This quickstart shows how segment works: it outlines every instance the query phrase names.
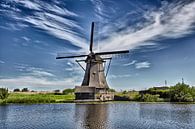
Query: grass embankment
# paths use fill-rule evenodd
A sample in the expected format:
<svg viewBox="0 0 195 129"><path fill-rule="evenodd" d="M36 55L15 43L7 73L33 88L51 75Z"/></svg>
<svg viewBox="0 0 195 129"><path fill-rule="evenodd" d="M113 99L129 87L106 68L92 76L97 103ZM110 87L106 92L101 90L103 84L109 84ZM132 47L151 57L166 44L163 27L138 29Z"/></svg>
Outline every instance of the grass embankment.
<svg viewBox="0 0 195 129"><path fill-rule="evenodd" d="M128 101L143 102L170 102L170 99L166 98L162 98L158 97L161 95L155 94L157 95L145 94L141 95L139 92L135 91L131 92L125 92L127 93L120 92L115 94L114 100L117 101Z"/></svg>
<svg viewBox="0 0 195 129"><path fill-rule="evenodd" d="M6 103L23 103L27 104L40 103L58 103L73 102L74 98L75 98L74 94L63 95L47 94L28 94L14 93L10 93L7 99L6 98ZM0 100L0 104L4 103L2 102L4 101Z"/></svg>
<svg viewBox="0 0 195 129"><path fill-rule="evenodd" d="M115 94L115 100L124 101L131 101L148 102L181 102L194 103L195 101L195 88L194 86L190 86L186 84L182 83L178 83L174 86L166 87L156 87L150 88L146 90L138 91L125 91L118 93Z"/></svg>
<svg viewBox="0 0 195 129"><path fill-rule="evenodd" d="M114 97L115 101L138 101L139 96L139 92L137 91L133 91L135 92L116 92Z"/></svg>

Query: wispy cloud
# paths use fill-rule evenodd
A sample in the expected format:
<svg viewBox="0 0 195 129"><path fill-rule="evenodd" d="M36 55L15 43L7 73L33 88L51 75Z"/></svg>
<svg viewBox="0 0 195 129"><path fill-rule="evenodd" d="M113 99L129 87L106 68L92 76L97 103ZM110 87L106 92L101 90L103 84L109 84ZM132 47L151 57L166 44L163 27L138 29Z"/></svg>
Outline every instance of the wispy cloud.
<svg viewBox="0 0 195 129"><path fill-rule="evenodd" d="M95 14L99 21L106 23L110 21L113 17L113 14L116 13L117 9L116 11L117 7L117 3L113 1L96 0L90 0L92 3L94 8Z"/></svg>
<svg viewBox="0 0 195 129"><path fill-rule="evenodd" d="M33 76L17 76L19 77L9 78L4 78L0 79L0 83L5 86L8 87L14 86L19 88L24 87L28 87L29 89L29 86L33 88L34 89L39 89L41 87L42 90L42 87L45 87L49 89L54 89L58 88L63 89L67 87L71 87L75 85L76 78L67 78L62 80L54 79L53 80L46 78L41 78Z"/></svg>
<svg viewBox="0 0 195 129"><path fill-rule="evenodd" d="M28 42L29 40L30 42L30 38L29 38L25 36L24 36L21 38Z"/></svg>
<svg viewBox="0 0 195 129"><path fill-rule="evenodd" d="M103 17L105 20L105 14L106 14L108 13L104 13L104 5L102 1L100 0L91 0L91 1L94 6L95 13L97 17L98 17L101 21Z"/></svg>
<svg viewBox="0 0 195 129"><path fill-rule="evenodd" d="M0 64L4 64L5 62L2 60L0 60Z"/></svg>
<svg viewBox="0 0 195 129"><path fill-rule="evenodd" d="M156 45L155 41L157 41L163 38L178 38L191 33L193 28L194 28L195 18L195 3L193 0L191 3L185 4L181 2L175 3L163 3L162 7L157 10L153 11L149 11L144 14L144 18L145 18L144 22L142 21L135 26L136 25L129 27L130 26L126 27L128 29L125 29L119 32L113 32L108 38L101 41L99 45L100 50L104 51L109 50L133 49L134 49L140 46L149 45Z"/></svg>
<svg viewBox="0 0 195 129"><path fill-rule="evenodd" d="M138 61L134 60L133 61L129 63L123 64L123 66L129 66L134 64Z"/></svg>
<svg viewBox="0 0 195 129"><path fill-rule="evenodd" d="M87 48L86 40L87 39L83 38L82 33L78 33L83 31L83 29L73 18L74 16L74 19L79 17L77 14L69 10L64 6L60 6L55 3L49 3L37 0L36 1L26 0L10 0L6 5L10 5L14 4L22 6L29 9L31 13L27 14L25 13L27 12L20 12L20 13L13 11L12 7L13 8L18 8L19 10L19 6L9 6L9 11L6 11L6 16L7 16L16 20L15 24L11 23L13 29L14 26L14 30L20 30L20 26L15 26L18 24L24 24L28 25L30 24L39 29L43 30L47 33L51 34L57 38L65 40L69 43L75 46L79 47L84 50ZM4 5L6 4L1 4L0 6L6 6ZM4 8L3 10L8 10ZM76 32L75 29L79 31ZM16 28L19 27L18 29Z"/></svg>
<svg viewBox="0 0 195 129"><path fill-rule="evenodd" d="M45 30L52 35L53 35L58 38L68 41L72 44L79 47L83 49L86 49L88 45L86 44L86 40L83 38L77 35L79 35L79 34L71 30L71 28L75 28L79 29L80 27L74 21L67 19L63 18L63 17L52 14L46 13L36 13L36 15L32 17L33 16L30 16L26 17L25 21L34 25L36 27Z"/></svg>
<svg viewBox="0 0 195 129"><path fill-rule="evenodd" d="M70 72L75 73L79 75L82 73L83 73L82 68L77 64L76 64L75 60L69 60L71 61L67 62L68 67L65 68L65 70ZM85 68L85 64L84 63L80 63L80 65L84 68Z"/></svg>
<svg viewBox="0 0 195 129"><path fill-rule="evenodd" d="M122 75L116 74L118 75L113 74L108 76L110 79L123 78L128 78L132 76L131 74L120 74Z"/></svg>
<svg viewBox="0 0 195 129"><path fill-rule="evenodd" d="M38 78L45 77L55 77L55 75L47 70L43 69L44 68L34 67L24 64L16 64L15 66L16 70L20 71L21 73L22 71L22 75L25 76L33 76Z"/></svg>
<svg viewBox="0 0 195 129"><path fill-rule="evenodd" d="M147 62L140 62L135 64L135 68L138 69L149 68L151 64L152 63L150 63L146 61Z"/></svg>
<svg viewBox="0 0 195 129"><path fill-rule="evenodd" d="M22 29L28 27L28 25L21 23L6 23L5 25L1 26L0 27L0 28L11 31L17 31Z"/></svg>
<svg viewBox="0 0 195 129"><path fill-rule="evenodd" d="M27 8L31 9L40 10L41 6L38 4L32 1L28 0L10 0L13 1Z"/></svg>
<svg viewBox="0 0 195 129"><path fill-rule="evenodd" d="M32 68L27 70L31 73L28 74L38 77L54 77L55 75L50 72L44 71L41 69L36 68Z"/></svg>
<svg viewBox="0 0 195 129"><path fill-rule="evenodd" d="M16 64L15 67L17 70L21 72L21 74L17 76L13 77L3 77L0 79L0 83L5 86L9 88L12 88L12 86L20 88L25 87L31 88L34 89L43 89L44 87L47 89L54 89L58 88L63 89L67 87L72 87L76 84L78 83L79 77L77 76L72 77L68 78L63 78L63 79L58 77L50 71L42 68L37 67L33 67L29 65L25 64Z"/></svg>
<svg viewBox="0 0 195 129"><path fill-rule="evenodd" d="M48 10L49 10L57 14L68 16L79 16L75 13L70 11L65 8L60 8L59 6L55 5L46 4Z"/></svg>

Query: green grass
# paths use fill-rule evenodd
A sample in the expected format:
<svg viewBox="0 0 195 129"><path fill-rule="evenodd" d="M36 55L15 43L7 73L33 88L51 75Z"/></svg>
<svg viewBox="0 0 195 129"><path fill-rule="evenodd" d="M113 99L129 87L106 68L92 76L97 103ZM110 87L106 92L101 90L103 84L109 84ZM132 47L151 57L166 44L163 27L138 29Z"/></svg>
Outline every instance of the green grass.
<svg viewBox="0 0 195 129"><path fill-rule="evenodd" d="M57 103L68 102L72 102L74 100L75 96L72 94L66 95L62 95L46 94L25 94L15 93L11 93L7 99L6 98L7 103L24 103L28 104L35 103ZM0 102L1 105L2 101L2 99Z"/></svg>
<svg viewBox="0 0 195 129"><path fill-rule="evenodd" d="M115 93L115 99L119 101L137 101L137 100L139 96L139 92L135 91L131 92L125 92L127 93L119 92Z"/></svg>

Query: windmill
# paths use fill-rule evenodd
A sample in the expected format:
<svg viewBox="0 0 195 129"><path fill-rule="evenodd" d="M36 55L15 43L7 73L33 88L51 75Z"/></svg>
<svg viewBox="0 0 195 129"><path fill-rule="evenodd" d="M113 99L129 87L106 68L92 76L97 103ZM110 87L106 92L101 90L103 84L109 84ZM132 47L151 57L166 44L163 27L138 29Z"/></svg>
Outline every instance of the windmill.
<svg viewBox="0 0 195 129"><path fill-rule="evenodd" d="M75 99L78 100L111 100L113 99L112 95L108 93L109 86L108 85L106 80L106 76L108 72L108 70L105 76L105 70L103 64L107 61L105 60L109 60L111 61L112 58L105 58L101 57L101 56L117 54L129 53L129 51L127 50L121 51L117 51L99 52L95 53L93 50L93 44L94 26L94 22L92 22L91 29L91 33L89 51L90 51L89 54L72 55L64 56L61 54L60 54L55 58L58 59L73 58L86 57L86 59L84 60L76 60L76 61L82 68L85 72L83 80L81 86L76 86L75 89ZM81 66L79 62L85 62L86 64L86 69L85 69ZM110 67L110 62L109 64Z"/></svg>

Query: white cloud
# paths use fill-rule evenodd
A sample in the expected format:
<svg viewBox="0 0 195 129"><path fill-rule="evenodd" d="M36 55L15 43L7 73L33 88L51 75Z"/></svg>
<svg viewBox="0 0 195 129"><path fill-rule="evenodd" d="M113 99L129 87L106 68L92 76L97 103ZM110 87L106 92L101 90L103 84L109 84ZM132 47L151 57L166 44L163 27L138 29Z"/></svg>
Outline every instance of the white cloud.
<svg viewBox="0 0 195 129"><path fill-rule="evenodd" d="M138 61L134 60L132 62L125 64L122 65L124 66L129 66L134 64Z"/></svg>
<svg viewBox="0 0 195 129"><path fill-rule="evenodd" d="M111 79L122 78L127 78L133 76L130 74L123 74L119 75L119 74L116 75L114 74L110 75L107 76Z"/></svg>
<svg viewBox="0 0 195 129"><path fill-rule="evenodd" d="M49 10L56 13L57 14L69 16L79 16L77 14L66 9L58 7L60 6L47 4L46 5L45 7ZM46 2L42 3L45 4L45 3Z"/></svg>
<svg viewBox="0 0 195 129"><path fill-rule="evenodd" d="M26 70L26 72L29 72L25 74L28 75L32 75L36 77L54 77L55 75L50 72L43 70L45 69L32 67L27 67Z"/></svg>
<svg viewBox="0 0 195 129"><path fill-rule="evenodd" d="M148 68L150 67L151 63L150 63L146 61L147 62L140 62L135 64L135 68L137 69Z"/></svg>
<svg viewBox="0 0 195 129"><path fill-rule="evenodd" d="M23 23L29 23L33 25L35 27L39 29L45 30L45 32L57 38L62 39L68 41L72 44L81 48L85 51L88 46L84 37L83 39L82 33L79 33L74 30L76 29L80 31L84 31L82 27L76 21L69 18L70 17L75 17L75 18L79 17L77 14L67 9L64 5L60 6L55 3L49 3L37 0L36 1L26 0L10 0L7 4L10 8L11 9L5 12L6 16L8 16L16 20L17 22L13 24L9 24L13 30L19 30L24 27L22 26L17 26ZM22 15L23 12L20 13L13 11L9 5L18 3L20 5L29 9L33 10L31 15ZM0 27L5 29L7 28L5 27ZM16 5L14 8L18 8ZM0 6L4 6L5 5L0 5ZM8 9L4 9L2 10L6 10Z"/></svg>
<svg viewBox="0 0 195 129"><path fill-rule="evenodd" d="M17 31L22 29L23 28L27 27L29 26L22 23L6 23L6 25L0 26L0 28L11 31Z"/></svg>
<svg viewBox="0 0 195 129"><path fill-rule="evenodd" d="M51 77L55 76L55 75L49 72L37 70L33 70L31 74L31 75L43 77L41 76L47 76Z"/></svg>
<svg viewBox="0 0 195 129"><path fill-rule="evenodd" d="M72 89L75 85L79 85L80 82L77 81L80 80L80 75L75 75L71 77L67 78L60 78L48 70L42 69L44 68L33 67L26 64L16 64L16 66L15 66L18 71L21 71L21 74L15 77L11 77L7 78L3 77L0 79L0 84L7 87L12 89L15 88L20 88L27 87L33 89L54 89L58 88L63 89L68 87L72 87Z"/></svg>
<svg viewBox="0 0 195 129"><path fill-rule="evenodd" d="M24 36L21 38L28 42L29 40L30 42L30 38L29 38L25 36Z"/></svg>
<svg viewBox="0 0 195 129"><path fill-rule="evenodd" d="M191 33L193 28L194 28L195 18L195 3L194 1L186 5L185 3L185 5L181 3L165 4L158 10L146 12L144 16L145 16L145 18L146 22L141 21L143 22L137 23L139 27L135 26L129 27L125 27L128 28L120 32L115 32L110 35L111 36L106 39L101 41L99 45L99 47L101 51L112 50L133 49L140 46L149 45L154 45L156 44L149 41L154 40L158 40L164 38L178 38Z"/></svg>
<svg viewBox="0 0 195 129"><path fill-rule="evenodd" d="M71 87L75 86L76 78L68 78L60 80L53 80L46 78L42 78L31 76L17 76L19 77L10 78L6 78L0 79L0 81L1 85L5 86L9 88L9 87L13 87L14 86L15 88L28 87L30 86L31 87L34 89L38 89L40 87L53 88L53 89L61 87L62 88Z"/></svg>
<svg viewBox="0 0 195 129"><path fill-rule="evenodd" d="M55 77L55 75L47 70L46 70L42 68L34 67L24 64L16 64L15 68L19 71L21 71L24 77L25 76L33 76L38 78L45 77Z"/></svg>
<svg viewBox="0 0 195 129"><path fill-rule="evenodd" d="M75 60L74 62L72 61L73 62L69 62L66 64L70 67L66 67L65 69L66 71L77 72L75 73L80 74L82 69L78 64L76 64ZM81 66L85 68L85 65L84 64L80 64L83 65Z"/></svg>
<svg viewBox="0 0 195 129"><path fill-rule="evenodd" d="M0 59L0 64L4 64L5 62L1 60Z"/></svg>
<svg viewBox="0 0 195 129"><path fill-rule="evenodd" d="M37 3L33 2L29 0L10 0L13 1L24 6L25 7L31 9L40 10L41 6Z"/></svg>
<svg viewBox="0 0 195 129"><path fill-rule="evenodd" d="M85 50L88 46L85 39L80 37L77 33L71 30L73 28L81 29L77 24L77 23L71 20L64 18L63 17L52 14L46 13L36 13L36 15L32 17L33 16L29 16L24 19L25 21L34 25L36 27L45 30L50 34L58 38L69 41L74 45L80 47Z"/></svg>
<svg viewBox="0 0 195 129"><path fill-rule="evenodd" d="M50 11L55 13L57 14L69 16L79 16L73 12L70 11L66 9L62 8L57 5L53 4L48 4L47 2L43 1L38 1L40 0L35 1L29 0L9 0L12 2L16 2L16 3L21 5L29 9L35 9L33 10L43 11L45 9L46 11ZM5 4L2 6L10 7L9 5L5 5Z"/></svg>
<svg viewBox="0 0 195 129"><path fill-rule="evenodd" d="M108 23L114 14L115 12L116 14L117 5L119 5L114 2L115 1L110 1L96 0L90 0L92 3L94 7L95 15L99 20L100 21L106 23ZM109 5L113 4L112 5L112 6Z"/></svg>

